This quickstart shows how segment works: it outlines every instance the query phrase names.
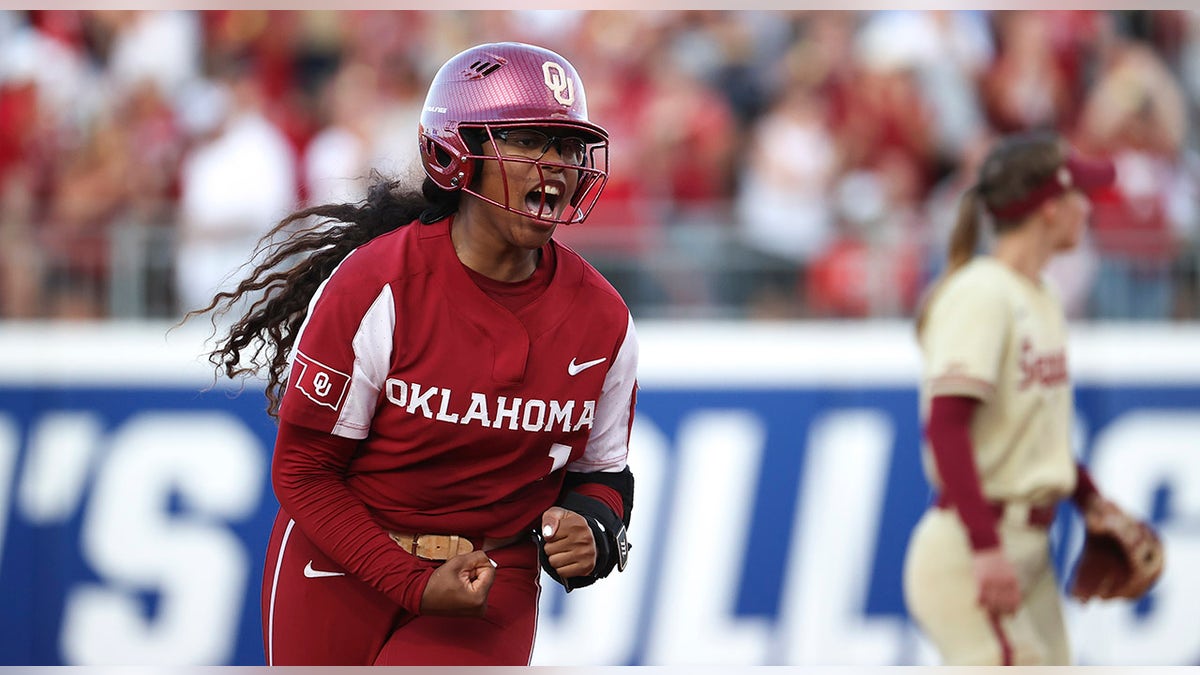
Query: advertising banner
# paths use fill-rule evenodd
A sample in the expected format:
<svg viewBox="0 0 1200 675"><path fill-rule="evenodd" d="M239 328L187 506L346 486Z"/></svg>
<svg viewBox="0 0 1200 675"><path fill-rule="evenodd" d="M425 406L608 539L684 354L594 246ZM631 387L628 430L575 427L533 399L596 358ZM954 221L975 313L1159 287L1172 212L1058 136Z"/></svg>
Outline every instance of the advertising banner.
<svg viewBox="0 0 1200 675"><path fill-rule="evenodd" d="M937 659L906 616L900 582L907 537L931 497L920 468L917 402L918 353L908 324L823 324L661 323L639 326L642 346L641 388L629 459L638 482L626 571L568 596L545 577L534 665L926 665ZM259 383L219 384L201 357L204 333L142 324L83 327L36 325L0 329L0 665L262 665L259 596L265 543L277 506L268 478L274 431ZM1075 654L1079 664L1199 665L1200 645L1193 609L1200 594L1200 441L1200 332L1194 328L1093 327L1076 329L1070 351L1077 405L1076 444L1105 495L1157 525L1167 545L1167 571L1149 598L1139 603L1065 603ZM1080 543L1082 529L1072 507L1064 506L1053 531L1062 583Z"/></svg>

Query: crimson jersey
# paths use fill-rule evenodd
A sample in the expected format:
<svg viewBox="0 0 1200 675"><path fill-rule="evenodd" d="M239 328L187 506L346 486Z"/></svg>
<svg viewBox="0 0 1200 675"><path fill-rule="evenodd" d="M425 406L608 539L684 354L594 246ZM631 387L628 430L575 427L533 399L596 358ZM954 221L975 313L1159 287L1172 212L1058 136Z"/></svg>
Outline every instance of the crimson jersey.
<svg viewBox="0 0 1200 675"><path fill-rule="evenodd" d="M513 313L492 300L473 282L453 249L448 219L431 225L415 223L372 240L349 255L315 294L293 350L290 375L280 409L280 420L362 442L345 469L346 485L382 527L403 531L505 537L529 528L558 497L565 468L576 472L623 470L636 390L637 339L627 305L601 275L570 249L551 241L543 249L543 264L553 264L552 280L539 298Z"/></svg>

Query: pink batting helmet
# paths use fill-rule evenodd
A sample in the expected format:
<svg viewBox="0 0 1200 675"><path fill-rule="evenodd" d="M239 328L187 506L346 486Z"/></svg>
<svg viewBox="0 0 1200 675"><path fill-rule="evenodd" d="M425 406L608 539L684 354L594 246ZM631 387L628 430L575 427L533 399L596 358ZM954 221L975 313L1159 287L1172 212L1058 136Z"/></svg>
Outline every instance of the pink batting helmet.
<svg viewBox="0 0 1200 675"><path fill-rule="evenodd" d="M422 110L419 127L420 156L427 175L443 190L461 190L502 208L552 222L565 223L582 222L596 202L608 176L608 131L589 120L583 83L575 69L565 58L550 50L526 44L509 42L481 45L467 49L447 61L433 78ZM536 216L475 193L471 186L477 160L499 161L503 173L505 162L535 163L540 173L545 165L579 172L579 183L562 218ZM491 143L495 149L494 131L517 127L561 129L587 142L587 152L582 166L560 164L542 160L484 155L478 149L481 143ZM471 144L464 136L464 129L478 132Z"/></svg>

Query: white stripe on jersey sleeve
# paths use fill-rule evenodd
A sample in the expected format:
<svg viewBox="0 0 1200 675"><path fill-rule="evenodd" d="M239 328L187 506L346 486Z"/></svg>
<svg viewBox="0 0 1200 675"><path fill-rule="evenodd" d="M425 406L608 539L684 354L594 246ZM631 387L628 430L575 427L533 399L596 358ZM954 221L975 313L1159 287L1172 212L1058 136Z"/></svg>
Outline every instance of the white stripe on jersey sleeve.
<svg viewBox="0 0 1200 675"><path fill-rule="evenodd" d="M305 318L300 325L287 360L287 370L284 381L285 384L290 381L291 373L299 347L302 343L303 338L312 316L314 307L321 296L333 275L357 249L350 252L318 286L307 306Z"/></svg>
<svg viewBox="0 0 1200 675"><path fill-rule="evenodd" d="M364 315L352 340L355 359L348 392L337 422L332 430L333 435L362 440L368 434L378 399L390 369L395 326L395 305L390 285L384 285L375 300Z"/></svg>
<svg viewBox="0 0 1200 675"><path fill-rule="evenodd" d="M631 315L628 320L626 333L617 355L606 376L600 399L597 403L595 422L583 455L565 468L569 471L586 472L602 471L617 472L625 468L628 451L628 441L633 398L636 384L639 347L633 320Z"/></svg>

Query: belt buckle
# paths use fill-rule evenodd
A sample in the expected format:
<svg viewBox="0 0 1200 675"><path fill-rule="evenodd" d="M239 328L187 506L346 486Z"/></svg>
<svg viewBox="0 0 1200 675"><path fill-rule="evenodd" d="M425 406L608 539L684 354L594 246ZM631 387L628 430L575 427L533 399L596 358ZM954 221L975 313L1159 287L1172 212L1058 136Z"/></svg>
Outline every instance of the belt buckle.
<svg viewBox="0 0 1200 675"><path fill-rule="evenodd" d="M456 534L405 533L389 531L388 536L404 550L419 559L437 562L443 562L457 555L468 553L475 550L475 541L468 537Z"/></svg>
<svg viewBox="0 0 1200 675"><path fill-rule="evenodd" d="M418 533L414 533L411 535L410 546L411 546L410 551L415 557L425 560L432 560L432 559L420 554L420 541L424 534Z"/></svg>
<svg viewBox="0 0 1200 675"><path fill-rule="evenodd" d="M400 533L390 532L389 535L401 548L415 557L423 560L434 561L438 561L438 559L422 554L421 545L422 538L428 535L421 533L412 533L405 536Z"/></svg>

